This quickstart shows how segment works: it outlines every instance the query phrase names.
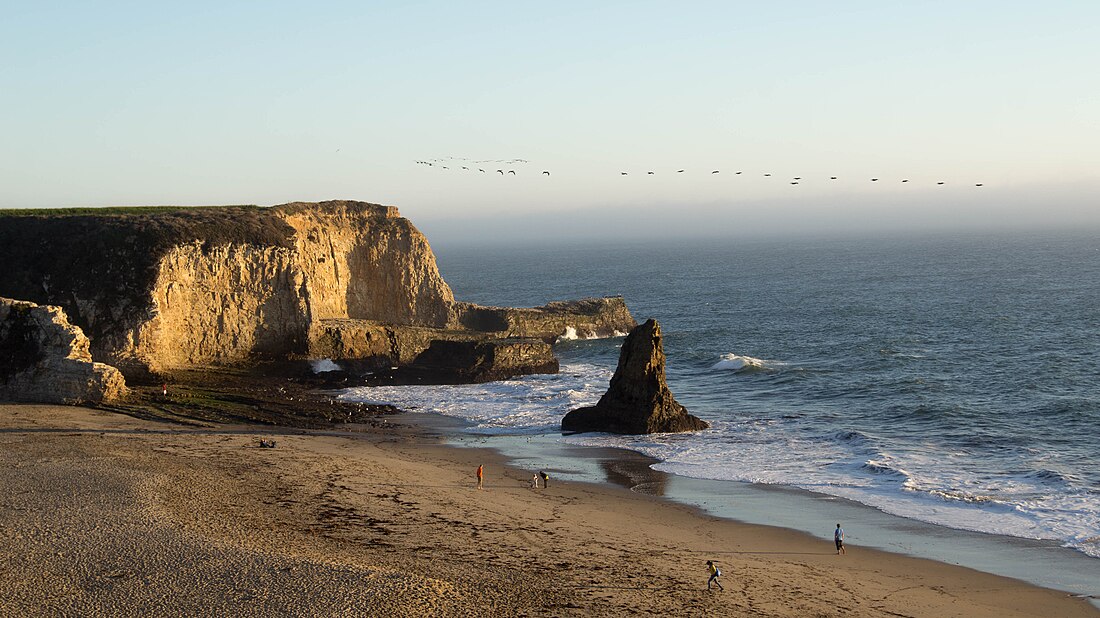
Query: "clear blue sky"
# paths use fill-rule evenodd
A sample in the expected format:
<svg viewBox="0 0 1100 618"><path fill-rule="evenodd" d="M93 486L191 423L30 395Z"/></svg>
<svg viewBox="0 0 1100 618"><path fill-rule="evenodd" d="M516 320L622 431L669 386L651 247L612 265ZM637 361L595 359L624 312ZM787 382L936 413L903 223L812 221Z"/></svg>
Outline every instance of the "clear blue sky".
<svg viewBox="0 0 1100 618"><path fill-rule="evenodd" d="M1100 2L1082 0L1045 3L1008 1L838 2L389 2L44 2L4 3L0 25L0 207L255 203L348 198L395 204L419 225L440 234L476 233L484 223L517 233L534 223L551 233L703 233L831 227L1100 226ZM457 160L444 170L414 161L450 157L530 160L512 176L462 171Z"/></svg>

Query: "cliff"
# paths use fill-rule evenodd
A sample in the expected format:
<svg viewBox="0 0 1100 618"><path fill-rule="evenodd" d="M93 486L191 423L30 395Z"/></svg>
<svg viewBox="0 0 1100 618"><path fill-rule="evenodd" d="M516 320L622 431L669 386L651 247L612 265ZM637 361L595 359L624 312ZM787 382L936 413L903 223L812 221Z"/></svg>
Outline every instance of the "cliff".
<svg viewBox="0 0 1100 618"><path fill-rule="evenodd" d="M627 331L635 324L621 299L599 299L528 309L481 307L455 301L425 237L393 207L353 201L330 201L317 203L298 202L271 207L241 206L188 208L171 207L0 212L0 295L61 307L91 340L91 355L128 373L161 372L202 365L232 365L256 359L298 357L373 358L377 364L407 364L435 341L519 337L553 340L569 330L601 336Z"/></svg>
<svg viewBox="0 0 1100 618"><path fill-rule="evenodd" d="M62 306L90 336L95 357L125 370L162 370L204 364L234 363L245 359L307 353L310 328L314 321L329 317L371 318L402 325L445 326L454 297L439 273L426 239L395 208L359 202L334 201L316 204L296 203L269 208L226 207L74 212L28 211L0 218L0 261L14 266L0 273L0 293L36 302Z"/></svg>
<svg viewBox="0 0 1100 618"><path fill-rule="evenodd" d="M99 403L120 400L127 392L123 376L116 368L92 361L89 342L79 327L72 326L60 308L0 298L0 400L29 401L51 403Z"/></svg>

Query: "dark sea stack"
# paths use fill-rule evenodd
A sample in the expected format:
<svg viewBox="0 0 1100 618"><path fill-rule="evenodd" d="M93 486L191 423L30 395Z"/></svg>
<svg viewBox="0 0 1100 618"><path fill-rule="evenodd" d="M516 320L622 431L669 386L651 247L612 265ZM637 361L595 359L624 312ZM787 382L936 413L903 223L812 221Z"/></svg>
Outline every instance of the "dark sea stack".
<svg viewBox="0 0 1100 618"><path fill-rule="evenodd" d="M595 406L577 409L568 413L562 420L562 430L576 432L606 432L624 434L641 434L695 431L708 428L708 424L687 412L686 408L676 402L665 381L665 361L659 324L651 319L631 330L623 343L617 368L608 390Z"/></svg>

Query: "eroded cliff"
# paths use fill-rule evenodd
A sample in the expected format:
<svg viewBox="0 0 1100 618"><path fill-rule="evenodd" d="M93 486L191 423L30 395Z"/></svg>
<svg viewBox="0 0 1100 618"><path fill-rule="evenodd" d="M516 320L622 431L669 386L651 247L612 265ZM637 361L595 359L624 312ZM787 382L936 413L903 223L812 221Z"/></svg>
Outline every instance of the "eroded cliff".
<svg viewBox="0 0 1100 618"><path fill-rule="evenodd" d="M271 207L137 208L7 212L0 223L0 294L61 307L90 336L93 357L130 373L165 372L184 367L240 363L249 359L299 357L374 358L380 365L409 363L434 341L522 337L552 341L560 335L608 336L635 326L621 298L559 303L531 309L484 307L457 302L438 270L433 252L424 236L393 207L353 201L330 201L317 203L299 202Z"/></svg>

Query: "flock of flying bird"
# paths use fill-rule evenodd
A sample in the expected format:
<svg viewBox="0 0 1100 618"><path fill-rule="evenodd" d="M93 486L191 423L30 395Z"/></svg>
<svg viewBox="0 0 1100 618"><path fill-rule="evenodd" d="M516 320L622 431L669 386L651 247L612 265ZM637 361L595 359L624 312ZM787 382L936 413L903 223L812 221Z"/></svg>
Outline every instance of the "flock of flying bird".
<svg viewBox="0 0 1100 618"><path fill-rule="evenodd" d="M449 166L442 164L457 162L461 163L466 162L474 164L474 168L467 165L460 165L461 170L488 173L484 167L477 167L478 164L495 163L501 163L506 165L513 165L519 163L525 164L530 162L524 159L498 160L471 160L460 157L449 157L445 159L438 159L418 160L415 164L436 167L447 170ZM516 175L515 169L498 168L490 171L502 175ZM804 177L792 177L789 183L798 186ZM678 169L673 173L680 174L685 173L686 169ZM909 178L900 179L900 183L910 183ZM547 176L551 175L550 171L543 169L542 174ZM830 176L829 181L838 181L838 176ZM656 171L647 171L645 175L656 175ZM935 185L945 185L947 181L937 181ZM719 174L722 170L712 170L710 174ZM744 171L734 171L733 175L742 175ZM772 177L773 173L763 173L763 177ZM880 178L870 178L870 182L879 182ZM629 172L621 171L620 176L628 176ZM982 187L985 183L973 183L977 187Z"/></svg>

